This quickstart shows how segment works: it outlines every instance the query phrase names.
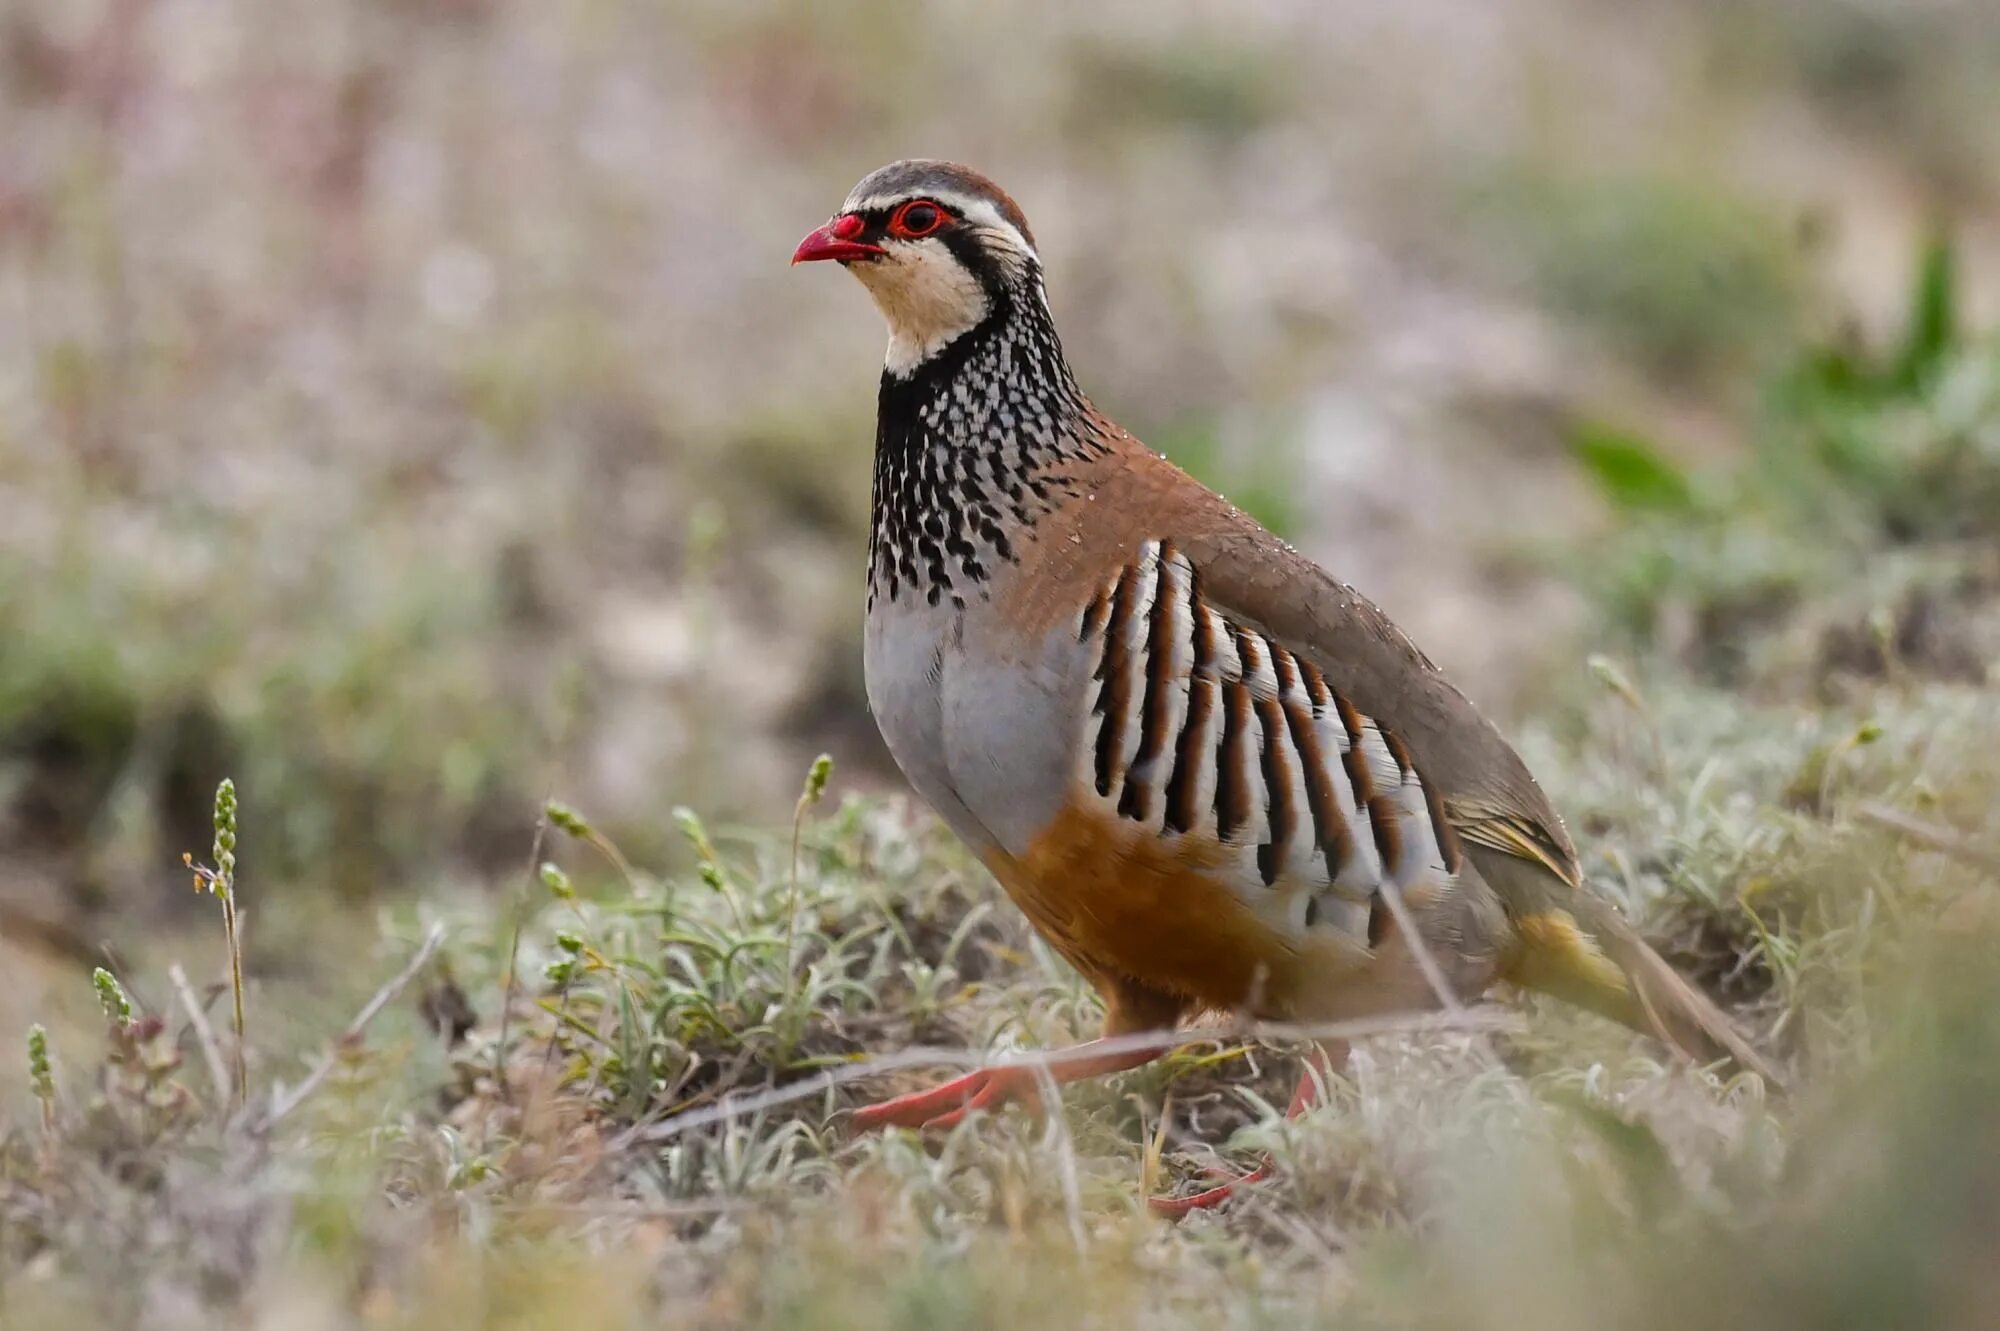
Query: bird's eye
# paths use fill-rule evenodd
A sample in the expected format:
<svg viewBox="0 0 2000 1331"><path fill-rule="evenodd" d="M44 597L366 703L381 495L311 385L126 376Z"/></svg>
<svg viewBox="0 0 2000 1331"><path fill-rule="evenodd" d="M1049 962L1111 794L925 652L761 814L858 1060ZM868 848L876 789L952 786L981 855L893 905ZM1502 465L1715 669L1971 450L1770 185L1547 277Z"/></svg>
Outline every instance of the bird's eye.
<svg viewBox="0 0 2000 1331"><path fill-rule="evenodd" d="M942 224L945 219L944 211L936 205L925 200L916 200L905 204L893 215L890 225L891 233L904 238L918 238L935 232Z"/></svg>

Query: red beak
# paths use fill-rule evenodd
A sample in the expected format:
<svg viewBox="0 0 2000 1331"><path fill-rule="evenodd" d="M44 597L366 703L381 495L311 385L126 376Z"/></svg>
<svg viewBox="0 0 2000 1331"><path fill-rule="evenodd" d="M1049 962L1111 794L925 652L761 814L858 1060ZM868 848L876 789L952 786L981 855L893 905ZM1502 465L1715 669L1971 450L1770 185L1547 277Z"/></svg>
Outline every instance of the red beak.
<svg viewBox="0 0 2000 1331"><path fill-rule="evenodd" d="M851 213L838 216L825 225L809 233L797 247L791 261L793 265L805 262L825 260L846 261L881 257L885 252L880 246L856 241L866 225L861 217Z"/></svg>

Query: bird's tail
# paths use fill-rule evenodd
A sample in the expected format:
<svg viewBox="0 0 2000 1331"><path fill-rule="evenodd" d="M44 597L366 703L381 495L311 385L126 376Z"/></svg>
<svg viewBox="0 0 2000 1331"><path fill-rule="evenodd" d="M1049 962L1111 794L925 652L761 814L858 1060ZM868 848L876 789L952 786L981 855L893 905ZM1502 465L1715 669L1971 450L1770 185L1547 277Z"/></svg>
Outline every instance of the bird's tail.
<svg viewBox="0 0 2000 1331"><path fill-rule="evenodd" d="M1504 973L1510 981L1553 995L1670 1042L1694 1058L1704 1062L1725 1056L1779 1090L1784 1085L1770 1064L1749 1044L1722 1010L1673 969L1610 904L1582 891L1559 907L1513 917L1520 945Z"/></svg>

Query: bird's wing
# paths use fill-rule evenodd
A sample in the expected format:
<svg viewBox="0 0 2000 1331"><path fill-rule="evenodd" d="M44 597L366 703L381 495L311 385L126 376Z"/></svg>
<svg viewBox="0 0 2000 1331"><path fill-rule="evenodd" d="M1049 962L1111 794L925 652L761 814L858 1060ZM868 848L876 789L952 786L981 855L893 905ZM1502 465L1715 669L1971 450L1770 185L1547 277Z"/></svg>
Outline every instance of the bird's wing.
<svg viewBox="0 0 2000 1331"><path fill-rule="evenodd" d="M1557 995L1667 1039L1696 1057L1726 1054L1778 1086L1777 1075L1715 1005L1670 968L1604 898L1589 888L1561 819L1512 746L1377 607L1246 516L1161 461L1161 490L1173 496L1174 539L1218 612L1287 651L1409 752L1412 769L1443 806L1445 820L1512 923L1515 941L1501 961L1504 978Z"/></svg>
<svg viewBox="0 0 2000 1331"><path fill-rule="evenodd" d="M1240 512L1163 462L1174 512L1164 531L1193 565L1211 602L1233 619L1260 632L1321 672L1331 689L1404 743L1424 782L1434 788L1458 836L1476 856L1501 855L1540 866L1553 881L1573 889L1582 882L1578 858L1560 818L1520 757L1502 735L1379 608Z"/></svg>

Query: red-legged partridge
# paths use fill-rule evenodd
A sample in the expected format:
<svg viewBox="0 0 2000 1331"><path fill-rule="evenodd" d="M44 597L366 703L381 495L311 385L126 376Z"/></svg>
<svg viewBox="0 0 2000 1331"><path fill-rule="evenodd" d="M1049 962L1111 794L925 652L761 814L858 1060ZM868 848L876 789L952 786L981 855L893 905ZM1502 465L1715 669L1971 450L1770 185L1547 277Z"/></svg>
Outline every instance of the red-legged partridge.
<svg viewBox="0 0 2000 1331"><path fill-rule="evenodd" d="M889 749L913 786L979 855L1041 934L1102 993L1107 1038L1159 1032L1158 1042L1078 1045L1053 1066L1058 1081L1129 1069L1170 1049L1176 1022L1203 1008L1292 1022L1327 1022L1437 1006L1442 988L1469 999L1501 979L1551 992L1659 1035L1703 1058L1720 1053L1765 1070L1722 1013L1675 974L1585 882L1562 822L1510 744L1377 608L1099 413L1076 385L1052 319L1031 231L1017 204L986 176L944 161L908 160L875 171L797 249L793 261L837 260L867 287L890 327L879 398L865 639L866 693ZM861 1126L951 1124L969 1110L1036 1097L1034 1072L1005 1064L860 1111ZM1227 1185L1157 1205L1173 1212L1221 1200ZM1311 1102L1308 1074L1293 1109Z"/></svg>

